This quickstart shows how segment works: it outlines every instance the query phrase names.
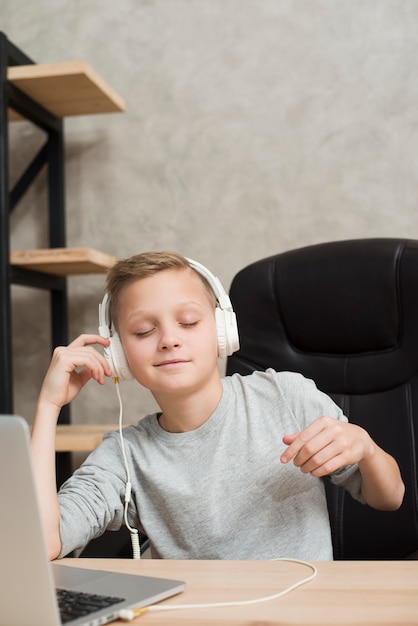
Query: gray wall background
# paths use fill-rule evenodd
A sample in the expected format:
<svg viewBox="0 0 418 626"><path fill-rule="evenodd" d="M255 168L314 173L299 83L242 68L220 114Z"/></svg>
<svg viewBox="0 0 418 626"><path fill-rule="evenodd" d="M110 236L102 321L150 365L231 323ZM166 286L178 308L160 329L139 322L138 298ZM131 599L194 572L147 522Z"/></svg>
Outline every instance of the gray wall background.
<svg viewBox="0 0 418 626"><path fill-rule="evenodd" d="M36 0L1 0L0 29L38 63L85 59L126 101L127 113L66 119L66 187L68 246L91 246L123 258L144 250L173 249L207 264L228 288L233 275L249 262L287 249L330 240L382 236L418 237L417 193L418 189L418 0ZM13 287L15 410L31 420L40 384L50 358L48 296L35 290ZM45 247L45 183L42 175L33 189L23 199L12 215L12 248ZM97 305L102 296L104 276L70 278L70 336L97 330ZM112 382L101 388L91 382L73 405L74 422L116 422L118 409ZM28 122L11 125L11 179L12 183L43 137ZM132 422L155 406L147 393L134 383L123 385L126 422Z"/></svg>

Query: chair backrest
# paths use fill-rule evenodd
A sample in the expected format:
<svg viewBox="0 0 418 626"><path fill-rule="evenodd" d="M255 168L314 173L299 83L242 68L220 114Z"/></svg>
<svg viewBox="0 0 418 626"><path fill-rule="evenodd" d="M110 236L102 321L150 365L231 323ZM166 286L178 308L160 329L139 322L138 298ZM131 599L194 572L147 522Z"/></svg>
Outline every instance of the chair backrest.
<svg viewBox="0 0 418 626"><path fill-rule="evenodd" d="M244 374L271 367L277 370L297 371L310 378L341 407L351 422L366 428L375 441L395 457L400 466L406 488L404 503L397 512L380 512L355 502L343 489L326 486L335 559L390 559L409 558L418 548L417 440L418 434L418 241L399 239L364 239L320 244L286 252L255 262L239 272L232 282L230 294L237 317L242 348L228 359L227 374L238 372Z"/></svg>

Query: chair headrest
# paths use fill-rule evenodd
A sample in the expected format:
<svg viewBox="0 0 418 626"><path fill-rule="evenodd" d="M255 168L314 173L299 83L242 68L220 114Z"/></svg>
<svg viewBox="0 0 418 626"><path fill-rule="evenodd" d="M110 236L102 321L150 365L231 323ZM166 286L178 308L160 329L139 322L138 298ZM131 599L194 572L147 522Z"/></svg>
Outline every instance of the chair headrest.
<svg viewBox="0 0 418 626"><path fill-rule="evenodd" d="M403 250L401 246L382 245L374 246L371 242L353 241L314 246L277 256L273 261L274 274L272 282L277 300L277 308L290 343L297 349L305 351L335 354L349 354L394 349L400 340L401 300L400 267Z"/></svg>
<svg viewBox="0 0 418 626"><path fill-rule="evenodd" d="M365 368L377 368L380 377L393 379L392 367L400 367L398 379L402 380L418 369L418 241L399 239L363 239L320 244L290 251L261 260L241 270L233 280L231 288L231 299L237 315L241 338L241 349L238 358L264 368L284 369L280 363L291 363L294 369L308 375L310 367L314 371L335 368L338 379L359 381Z"/></svg>

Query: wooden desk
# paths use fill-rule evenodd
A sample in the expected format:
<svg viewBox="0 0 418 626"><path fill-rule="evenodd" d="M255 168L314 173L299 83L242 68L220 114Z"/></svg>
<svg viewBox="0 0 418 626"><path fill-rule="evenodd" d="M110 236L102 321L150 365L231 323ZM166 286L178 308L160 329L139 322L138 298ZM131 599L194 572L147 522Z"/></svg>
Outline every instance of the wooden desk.
<svg viewBox="0 0 418 626"><path fill-rule="evenodd" d="M318 573L315 579L285 596L271 601L243 607L213 608L148 612L130 623L144 626L193 625L254 626L263 624L317 626L389 625L396 626L418 624L418 562L410 561L378 562L316 562ZM186 592L163 602L169 604L209 603L223 601L246 600L273 594L308 575L311 570L301 565L279 561L186 561L86 559L64 559L63 564L186 580L187 585Z"/></svg>

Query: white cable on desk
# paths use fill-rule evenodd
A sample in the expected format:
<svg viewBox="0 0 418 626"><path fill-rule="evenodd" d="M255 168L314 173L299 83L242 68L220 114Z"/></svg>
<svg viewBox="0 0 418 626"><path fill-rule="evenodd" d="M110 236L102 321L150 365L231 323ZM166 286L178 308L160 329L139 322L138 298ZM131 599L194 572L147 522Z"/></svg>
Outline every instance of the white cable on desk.
<svg viewBox="0 0 418 626"><path fill-rule="evenodd" d="M281 591L264 597L240 601L219 602L213 603L166 605L152 605L148 607L144 607L139 609L129 609L120 611L118 617L126 621L130 621L139 616L149 611L179 610L184 609L219 608L224 607L245 606L270 601L281 597L312 580L317 574L317 568L309 562L297 559L285 558L279 558L273 560L283 561L301 564L311 569L312 573L308 576L300 580Z"/></svg>

